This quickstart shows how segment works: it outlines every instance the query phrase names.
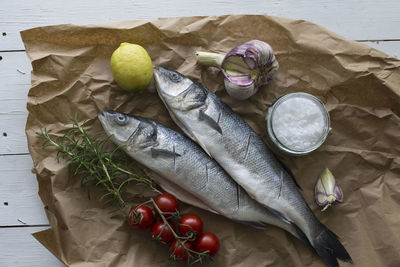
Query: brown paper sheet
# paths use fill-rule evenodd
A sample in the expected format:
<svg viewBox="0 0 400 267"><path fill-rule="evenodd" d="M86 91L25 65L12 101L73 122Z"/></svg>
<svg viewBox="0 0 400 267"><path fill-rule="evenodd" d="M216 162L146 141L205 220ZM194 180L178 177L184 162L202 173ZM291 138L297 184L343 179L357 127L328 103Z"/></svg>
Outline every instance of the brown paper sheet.
<svg viewBox="0 0 400 267"><path fill-rule="evenodd" d="M28 97L29 115L26 128L30 151L39 183L39 193L44 205L53 231L35 235L39 240L69 266L185 266L167 261L167 248L150 240L149 233L132 231L125 222L110 218L109 209L94 199L88 200L77 179L69 178L65 162L56 163L54 151L40 149L41 142L34 135L43 126L56 134L61 134L68 128L69 116L78 112L81 119L90 119L89 128L93 133L102 129L96 115L105 108L151 118L177 130L158 96L153 93L133 94L122 91L113 81L109 65L111 53L122 42L139 43L147 49L155 65L161 64L169 68L175 69L202 83L220 96L265 139L264 118L268 107L280 96L290 92L303 91L317 96L326 104L331 116L332 131L325 144L312 154L299 158L282 158L294 173L303 189L303 194L318 218L339 236L355 262L355 266L400 266L400 61L362 44L348 40L309 22L264 16L232 16L175 18L150 21L134 21L85 26L64 25L35 28L21 33L29 57L32 63L32 85ZM215 266L325 266L315 253L284 231L269 225L265 230L257 230L231 221L218 215L189 206L184 206L183 212L195 212L203 218L206 230L217 233L222 243L220 251L215 258ZM195 50L226 52L235 46L253 39L259 39L267 42L274 48L280 68L274 82L246 101L237 101L227 96L223 88L222 75L215 69L205 69L195 65ZM313 200L314 185L319 174L325 166L330 168L344 192L344 203L321 212ZM340 266L351 266L347 262Z"/></svg>

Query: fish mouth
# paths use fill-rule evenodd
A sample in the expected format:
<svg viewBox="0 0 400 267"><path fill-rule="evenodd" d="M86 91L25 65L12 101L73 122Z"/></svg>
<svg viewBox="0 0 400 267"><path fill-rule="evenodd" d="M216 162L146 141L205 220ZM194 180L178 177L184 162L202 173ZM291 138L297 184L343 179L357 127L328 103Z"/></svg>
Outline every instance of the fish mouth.
<svg viewBox="0 0 400 267"><path fill-rule="evenodd" d="M165 68L160 66L157 66L153 68L153 71L155 79L156 90L159 92L162 92L161 85L163 82L166 83L163 80L163 76L164 76L169 73L168 72L169 70Z"/></svg>
<svg viewBox="0 0 400 267"><path fill-rule="evenodd" d="M153 68L153 69L155 80L155 85L157 93L160 95L161 98L161 91L160 87L161 79L161 75L162 75L159 68L161 67L158 66L156 67Z"/></svg>
<svg viewBox="0 0 400 267"><path fill-rule="evenodd" d="M98 118L103 126L104 128L104 125L103 125L106 120L106 116L105 115L104 110L98 114Z"/></svg>
<svg viewBox="0 0 400 267"><path fill-rule="evenodd" d="M110 114L111 114L115 111L108 110L104 110L98 114L98 119L99 119L102 126L105 132L109 135L112 133L111 130L108 120Z"/></svg>
<svg viewBox="0 0 400 267"><path fill-rule="evenodd" d="M115 113L113 110L104 110L102 111L98 114L99 121L100 120L102 122L108 121L107 120L107 118L111 115Z"/></svg>
<svg viewBox="0 0 400 267"><path fill-rule="evenodd" d="M160 66L153 67L155 80L155 85L157 93L164 104L168 109L168 104L166 100L165 102L165 98L164 94L166 94L165 89L161 88L163 87L162 84L165 84L165 81L163 76L165 76L165 74L168 70Z"/></svg>
<svg viewBox="0 0 400 267"><path fill-rule="evenodd" d="M164 72L165 72L169 71L167 69L163 67L158 65L158 66L153 67L153 71L159 75Z"/></svg>

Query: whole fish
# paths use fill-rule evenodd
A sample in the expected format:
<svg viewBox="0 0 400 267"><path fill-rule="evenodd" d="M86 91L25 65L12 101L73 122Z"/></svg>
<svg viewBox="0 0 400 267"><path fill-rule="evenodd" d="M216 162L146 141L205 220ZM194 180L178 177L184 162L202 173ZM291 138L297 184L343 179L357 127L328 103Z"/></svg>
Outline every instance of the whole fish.
<svg viewBox="0 0 400 267"><path fill-rule="evenodd" d="M159 67L154 69L157 91L159 95L173 119L177 124L187 135L201 146L211 157L215 159L228 174L249 193L249 195L285 221L296 224L304 233L315 250L329 266L338 266L337 258L345 261L352 262L351 258L334 233L325 227L314 215L302 196L291 172L275 157L262 140L242 118L233 112L231 108L212 92L201 85L195 83L180 73Z"/></svg>
<svg viewBox="0 0 400 267"><path fill-rule="evenodd" d="M111 140L122 147L129 156L161 176L168 183L167 187L176 191L184 190L188 193L183 197L190 198L193 205L208 209L236 221L262 229L267 224L275 225L284 229L303 241L308 242L303 233L293 224L283 221L253 199L212 159L195 143L188 138L154 121L113 111L104 111L98 116L106 133L111 136ZM159 180L163 186L164 181Z"/></svg>

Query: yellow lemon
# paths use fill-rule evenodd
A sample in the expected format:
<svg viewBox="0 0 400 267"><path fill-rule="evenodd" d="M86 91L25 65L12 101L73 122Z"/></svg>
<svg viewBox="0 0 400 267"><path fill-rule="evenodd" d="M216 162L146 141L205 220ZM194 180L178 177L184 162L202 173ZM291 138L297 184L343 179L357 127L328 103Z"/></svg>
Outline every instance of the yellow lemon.
<svg viewBox="0 0 400 267"><path fill-rule="evenodd" d="M111 68L113 76L118 85L122 88L128 91L135 92L140 92L146 89L151 81L153 75L153 71L152 62L150 57L147 52L142 46L135 44L128 43L124 42L114 51L111 57Z"/></svg>

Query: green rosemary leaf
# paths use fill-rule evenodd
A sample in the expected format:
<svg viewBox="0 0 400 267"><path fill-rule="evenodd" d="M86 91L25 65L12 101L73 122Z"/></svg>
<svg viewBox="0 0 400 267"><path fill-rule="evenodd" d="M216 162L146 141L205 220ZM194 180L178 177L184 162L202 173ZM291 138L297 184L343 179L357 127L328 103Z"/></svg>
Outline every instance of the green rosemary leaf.
<svg viewBox="0 0 400 267"><path fill-rule="evenodd" d="M132 177L131 178L125 179L119 186L117 190L119 191L117 192L120 192L123 186L128 183L132 181L136 181L137 179Z"/></svg>
<svg viewBox="0 0 400 267"><path fill-rule="evenodd" d="M116 156L117 153L121 151L119 147L114 148L110 151L106 150L107 145L110 141L111 136L101 139L102 135L107 136L101 131L90 136L84 126L90 121L88 120L79 123L77 119L79 114L75 114L71 119L72 127L66 131L64 135L60 136L50 137L49 131L44 127L37 133L38 137L44 140L42 148L54 147L57 151L55 159L59 160L62 158L68 161L69 167L74 166L68 170L75 176L81 177L81 187L87 191L89 200L91 193L91 187L96 186L106 193L101 197L105 202L116 206L119 210L125 206L125 202L121 195L123 188L130 182L135 181L139 184L147 185L153 190L158 191L150 178L146 175L140 173L136 173L130 169L126 156Z"/></svg>
<svg viewBox="0 0 400 267"><path fill-rule="evenodd" d="M114 195L112 194L114 193L111 192L107 193L101 196L100 199L101 200L102 200L107 197Z"/></svg>

